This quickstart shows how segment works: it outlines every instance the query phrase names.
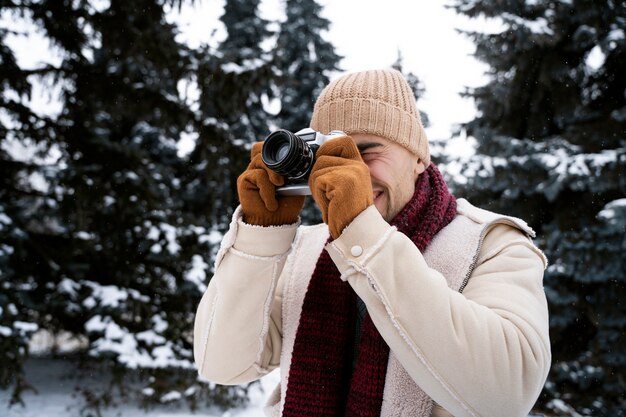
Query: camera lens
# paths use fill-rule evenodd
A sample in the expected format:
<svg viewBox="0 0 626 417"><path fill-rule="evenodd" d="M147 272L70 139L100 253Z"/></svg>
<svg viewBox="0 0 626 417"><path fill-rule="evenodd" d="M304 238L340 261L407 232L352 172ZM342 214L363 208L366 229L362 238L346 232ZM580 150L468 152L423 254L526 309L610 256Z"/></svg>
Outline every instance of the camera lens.
<svg viewBox="0 0 626 417"><path fill-rule="evenodd" d="M262 150L262 158L267 167L281 175L294 179L305 176L312 164L314 155L308 144L303 140L291 132L284 130L277 130L269 135L264 142Z"/></svg>

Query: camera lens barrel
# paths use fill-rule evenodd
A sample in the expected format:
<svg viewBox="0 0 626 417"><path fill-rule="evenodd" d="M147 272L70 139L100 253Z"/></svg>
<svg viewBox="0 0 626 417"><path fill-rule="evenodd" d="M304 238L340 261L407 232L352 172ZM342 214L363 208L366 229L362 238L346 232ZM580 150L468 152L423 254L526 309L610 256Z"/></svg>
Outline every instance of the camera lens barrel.
<svg viewBox="0 0 626 417"><path fill-rule="evenodd" d="M265 140L262 149L262 160L270 169L283 176L293 179L298 179L307 175L314 161L314 153L308 143L293 133L283 129L272 132Z"/></svg>

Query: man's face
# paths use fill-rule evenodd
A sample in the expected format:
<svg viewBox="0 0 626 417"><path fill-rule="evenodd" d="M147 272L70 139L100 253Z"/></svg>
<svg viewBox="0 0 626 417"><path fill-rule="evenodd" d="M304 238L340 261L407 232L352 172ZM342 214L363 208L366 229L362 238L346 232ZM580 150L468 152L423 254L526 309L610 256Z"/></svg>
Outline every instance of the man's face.
<svg viewBox="0 0 626 417"><path fill-rule="evenodd" d="M424 164L408 150L396 143L376 135L361 133L349 134L354 139L364 161L369 168L373 192L374 204L385 220L389 222L394 218L413 196L417 178L425 169Z"/></svg>

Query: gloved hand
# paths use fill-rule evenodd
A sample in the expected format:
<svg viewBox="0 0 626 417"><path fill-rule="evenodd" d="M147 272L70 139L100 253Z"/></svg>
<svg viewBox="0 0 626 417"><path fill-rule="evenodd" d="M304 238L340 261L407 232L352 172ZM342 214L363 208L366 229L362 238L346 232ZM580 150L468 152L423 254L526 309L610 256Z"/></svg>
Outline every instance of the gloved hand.
<svg viewBox="0 0 626 417"><path fill-rule="evenodd" d="M296 222L305 200L305 196L276 196L276 187L284 185L285 179L280 175L269 169L262 161L261 154L263 142L258 142L253 145L251 153L251 161L246 170L238 177L237 184L239 198L242 208L245 222L250 224L264 226L291 224Z"/></svg>
<svg viewBox="0 0 626 417"><path fill-rule="evenodd" d="M368 166L364 163L353 139L348 136L327 141L321 145L316 154L316 160L309 177L309 185L314 199L322 212L323 220L328 226L332 237L337 238L346 226L351 223L354 218L373 203L373 194Z"/></svg>

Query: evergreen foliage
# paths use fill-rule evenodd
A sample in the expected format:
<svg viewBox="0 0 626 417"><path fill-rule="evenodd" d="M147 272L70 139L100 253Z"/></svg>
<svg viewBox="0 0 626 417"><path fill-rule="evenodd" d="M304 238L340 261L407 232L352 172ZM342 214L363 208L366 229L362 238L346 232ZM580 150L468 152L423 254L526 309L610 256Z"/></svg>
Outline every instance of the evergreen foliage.
<svg viewBox="0 0 626 417"><path fill-rule="evenodd" d="M23 363L28 355L28 344L33 333L39 329L37 300L31 294L58 273L53 269L57 266L47 253L47 245L54 242L54 233L47 230L55 226L52 213L58 205L53 189L49 185L58 171L53 164L59 150L54 144L55 132L59 127L54 118L39 114L29 106L32 99L31 79L36 78L49 82L46 72L21 68L15 52L6 43L8 39L17 35L17 31L0 28L0 146L0 389L13 388L11 403L19 402L22 392L30 387L23 374ZM16 6L11 12L15 16L28 14ZM43 221L50 222L48 227L41 227Z"/></svg>
<svg viewBox="0 0 626 417"><path fill-rule="evenodd" d="M200 92L193 130L197 135L194 148L188 156L189 168L184 178L185 198L188 209L213 226L214 233L224 233L228 226L233 211L237 204L236 180L249 161L249 151L253 143L263 139L269 132L269 115L264 107L264 101L271 101L273 72L270 55L263 49L262 44L271 40L271 33L268 28L268 22L258 16L259 0L227 0L221 20L227 29L227 36L214 51L206 45L193 53L193 83Z"/></svg>
<svg viewBox="0 0 626 417"><path fill-rule="evenodd" d="M392 66L392 68L402 73L407 81L413 93L417 102L421 98L422 98L425 92L425 88L423 84L415 74L411 72L407 73L404 70L404 60L402 54L399 49L396 60ZM418 107L418 109L422 123L425 128L430 126L428 115Z"/></svg>
<svg viewBox="0 0 626 417"><path fill-rule="evenodd" d="M325 40L321 35L329 29L330 22L321 15L322 7L313 0L285 0L286 19L281 23L272 57L275 74L275 80L273 88L277 100L280 100L280 111L271 119L273 128L280 128L295 132L309 126L314 104L319 94L328 83L330 75L339 69L340 56L336 54L331 43ZM322 221L321 213L310 196L306 201L301 216L304 224L316 224Z"/></svg>
<svg viewBox="0 0 626 417"><path fill-rule="evenodd" d="M273 58L275 67L278 73L276 85L281 103L280 111L274 121L278 127L292 131L296 131L309 126L314 104L322 89L328 84L331 73L339 69L338 65L341 57L335 53L332 44L323 38L322 34L329 29L330 23L327 19L321 16L322 7L313 0L285 0L286 20L281 23Z"/></svg>
<svg viewBox="0 0 626 417"><path fill-rule="evenodd" d="M148 393L159 399L165 389L182 388L175 383L164 384L158 376L163 368L173 368L188 375L182 389L194 381L191 328L194 310L204 285L188 272L198 273L196 257L208 249L202 242L204 229L195 226L189 213L183 213L179 192L183 162L177 155L177 140L194 117L177 94L178 84L189 73L189 50L175 41L176 28L166 22L163 3L151 0L131 2L113 1L99 10L87 2L35 2L2 11L39 27L61 56L60 63L27 70L15 66L6 88L23 88L27 95L35 76L58 90L62 109L51 121L32 114L25 125L16 117L4 124L8 136L26 147L32 141L57 150L57 157L35 167L45 183L42 192L33 192L33 179L26 176L29 168L14 163L17 154L7 155L15 169L2 191L14 189L12 199L5 207L15 237L9 241L13 251L8 261L6 285L10 286L8 311L28 316L21 325L22 333L12 332L18 339L19 357L11 363L12 355L2 360L18 367L27 350L27 329L43 328L53 332L66 331L87 337L86 357L109 363L118 374L125 369L142 369ZM17 400L21 387L19 369L11 369L3 379L4 387L14 384ZM4 109L16 108L16 103L6 103ZM14 187L21 182L21 196ZM11 49L3 44L8 57Z"/></svg>
<svg viewBox="0 0 626 417"><path fill-rule="evenodd" d="M464 162L463 174L470 178L464 183L457 184L460 194L481 206L526 219L538 233L540 245L551 263L545 274L545 285L549 303L553 362L552 370L537 408L543 411L605 416L625 415L626 372L626 268L624 254L626 243L626 98L626 4L618 1L571 0L495 1L457 0L454 6L458 12L471 17L496 18L502 27L494 33L468 32L476 45L476 57L490 66L490 83L467 92L476 101L478 116L463 127L478 141L477 155Z"/></svg>
<svg viewBox="0 0 626 417"><path fill-rule="evenodd" d="M271 56L262 48L262 44L270 37L271 33L267 27L269 22L259 16L258 6L261 0L226 0L224 13L221 19L227 29L228 35L218 48L218 54L221 59L218 76L215 80L220 88L220 94L228 94L224 97L230 102L230 107L227 111L219 116L227 122L230 130L235 137L250 143L258 140L267 134L267 125L268 115L264 109L263 100L269 101L272 95L270 86L272 77ZM223 91L223 86L230 86L232 90ZM225 83L220 85L220 78L225 78Z"/></svg>

